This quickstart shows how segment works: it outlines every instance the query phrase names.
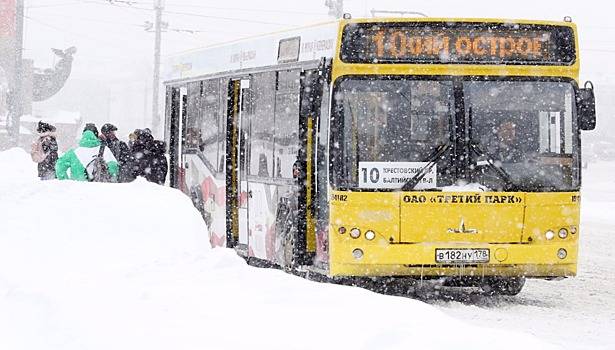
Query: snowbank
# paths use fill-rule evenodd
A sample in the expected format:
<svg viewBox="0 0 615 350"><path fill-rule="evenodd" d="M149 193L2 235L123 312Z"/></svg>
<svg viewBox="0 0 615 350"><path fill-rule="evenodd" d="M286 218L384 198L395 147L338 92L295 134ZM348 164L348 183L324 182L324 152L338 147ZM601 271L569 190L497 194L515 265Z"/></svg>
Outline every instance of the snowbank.
<svg viewBox="0 0 615 350"><path fill-rule="evenodd" d="M13 148L0 152L0 164L2 171L0 171L0 185L3 185L13 187L15 183L20 183L25 182L29 183L37 179L37 165L31 161L30 155L26 151L21 148ZM1 190L0 195L1 196L3 192Z"/></svg>
<svg viewBox="0 0 615 350"><path fill-rule="evenodd" d="M0 277L0 349L149 349L431 349L520 349L547 349L552 347L529 335L472 326L446 315L434 307L412 299L383 296L357 288L317 283L294 277L277 270L251 268L230 249L209 249L206 229L198 213L184 195L174 190L139 181L132 184L98 184L36 180L35 166L21 149L0 153Z"/></svg>

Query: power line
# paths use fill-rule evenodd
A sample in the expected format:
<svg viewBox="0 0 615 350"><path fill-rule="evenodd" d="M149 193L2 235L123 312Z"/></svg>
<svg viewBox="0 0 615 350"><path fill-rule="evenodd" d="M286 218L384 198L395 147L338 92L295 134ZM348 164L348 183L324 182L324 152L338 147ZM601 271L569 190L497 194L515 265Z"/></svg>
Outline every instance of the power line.
<svg viewBox="0 0 615 350"><path fill-rule="evenodd" d="M58 14L48 13L46 15L56 16L58 17L76 20L79 21L94 22L111 24L118 25L130 26L139 27L143 27L143 25L133 23L121 22L117 21L103 20L96 18L81 17L71 16L67 16L62 14ZM35 19L31 17L27 18L33 19ZM39 16L43 16L41 15L36 15Z"/></svg>
<svg viewBox="0 0 615 350"><path fill-rule="evenodd" d="M264 24L268 25L287 26L295 26L290 24L274 22L255 20L242 18L219 16L208 15L186 12L178 11L174 11L164 10L164 14L169 14L187 16L220 20L233 21L247 23ZM127 4L123 6L114 2L109 2L105 0L100 0L104 2L101 2L90 0L76 0L84 3L88 3L100 5L111 5L119 8L128 9L138 10L143 11L149 11L151 12L155 10L151 8L140 7ZM128 1L128 2L136 4L143 4L142 2Z"/></svg>
<svg viewBox="0 0 615 350"><path fill-rule="evenodd" d="M234 21L248 23L265 24L269 25L288 26L294 26L290 24L273 22L255 20L227 17L206 15L190 13L186 12L172 11L165 10L165 13L170 14L189 16L195 17L215 19L221 20Z"/></svg>
<svg viewBox="0 0 615 350"><path fill-rule="evenodd" d="M92 4L104 6L108 7L109 5L116 8L132 10L137 10L151 12L155 10L151 8L146 8L138 7L130 5L126 6L123 6L117 3L108 1L109 0L102 0L102 2L100 2L92 0L75 0L82 3L87 4ZM127 2L123 2L121 3L126 5L129 3Z"/></svg>
<svg viewBox="0 0 615 350"><path fill-rule="evenodd" d="M60 7L73 5L77 5L80 3L76 2L71 2L69 3L50 4L42 5L34 5L26 6L26 9L36 9L41 8Z"/></svg>
<svg viewBox="0 0 615 350"><path fill-rule="evenodd" d="M88 35L85 35L81 33L77 33L70 31L64 29L47 23L34 18L27 16L23 17L27 19L40 25L45 26L51 28L60 32L66 33L75 36L79 36L111 47L122 50L127 49L124 47L116 46L114 43L108 42L99 38L92 37Z"/></svg>
<svg viewBox="0 0 615 350"><path fill-rule="evenodd" d="M210 6L202 5L180 4L175 4L171 5L167 5L167 7L188 7L209 9L216 10L228 11L243 12L251 12L274 13L288 14L309 15L324 15L323 13L311 12L298 11L286 10L272 10L264 9L242 8L233 8Z"/></svg>
<svg viewBox="0 0 615 350"><path fill-rule="evenodd" d="M242 12L251 12L274 13L288 14L309 15L324 15L323 13L315 12L298 11L288 10L262 9L248 8L224 7L203 5L187 4L166 4L165 7L180 7L199 8L217 10L227 11ZM135 5L149 5L149 2L126 0L98 0L103 3L108 4L114 4L112 5L123 4L134 8L141 9L145 9L132 6ZM154 10L148 8L145 10Z"/></svg>

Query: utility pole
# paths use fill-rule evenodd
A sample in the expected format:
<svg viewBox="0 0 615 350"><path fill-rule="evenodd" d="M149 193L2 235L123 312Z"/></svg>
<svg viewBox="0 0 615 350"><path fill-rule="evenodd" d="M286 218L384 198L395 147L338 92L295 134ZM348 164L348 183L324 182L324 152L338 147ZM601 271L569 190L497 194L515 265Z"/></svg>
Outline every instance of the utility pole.
<svg viewBox="0 0 615 350"><path fill-rule="evenodd" d="M163 0L154 0L155 18L154 28L155 32L154 64L153 83L152 110L152 133L156 136L159 130L160 123L158 111L159 107L159 94L160 72L161 39L162 29L162 22Z"/></svg>
<svg viewBox="0 0 615 350"><path fill-rule="evenodd" d="M24 0L17 0L16 5L15 52L14 75L13 79L14 83L11 93L11 123L9 133L12 137L12 141L15 146L18 146L20 133L20 119L23 112L23 49L24 15Z"/></svg>

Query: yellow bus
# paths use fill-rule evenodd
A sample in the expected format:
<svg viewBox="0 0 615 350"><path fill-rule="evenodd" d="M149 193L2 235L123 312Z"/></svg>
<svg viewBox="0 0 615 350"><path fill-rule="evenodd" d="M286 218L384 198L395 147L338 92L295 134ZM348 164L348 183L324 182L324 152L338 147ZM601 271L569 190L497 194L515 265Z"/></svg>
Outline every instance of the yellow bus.
<svg viewBox="0 0 615 350"><path fill-rule="evenodd" d="M451 286L475 286L490 294L518 294L527 278L555 279L576 275L580 224L581 130L595 129L595 104L592 84L579 85L579 58L576 26L568 20L558 22L487 19L388 18L348 19L259 36L222 45L189 51L169 58L165 66L166 103L165 136L170 147L171 185L189 194L207 224L212 245L231 247L249 260L278 265L292 271L308 271L332 278L409 281L433 279Z"/></svg>

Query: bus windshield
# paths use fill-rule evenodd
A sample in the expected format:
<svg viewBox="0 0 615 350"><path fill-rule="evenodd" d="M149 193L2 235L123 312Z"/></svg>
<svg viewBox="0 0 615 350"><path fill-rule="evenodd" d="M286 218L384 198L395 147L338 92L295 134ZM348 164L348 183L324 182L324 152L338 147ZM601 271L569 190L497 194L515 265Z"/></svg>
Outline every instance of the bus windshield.
<svg viewBox="0 0 615 350"><path fill-rule="evenodd" d="M450 143L454 112L453 81L393 79L379 80L378 79L344 79L339 85L335 96L336 110L341 113L343 126L338 135L343 158L338 180L341 187L383 188L401 188L430 158L442 146ZM444 156L434 168L433 173L427 178L432 180L416 188L428 188L450 184L450 159Z"/></svg>
<svg viewBox="0 0 615 350"><path fill-rule="evenodd" d="M512 184L516 189L528 191L557 191L574 190L578 188L578 159L577 155L578 141L575 133L573 87L567 82L504 81L467 81L463 83L465 112L470 124L471 142L475 164L491 161L508 175ZM501 178L494 178L494 171L481 169L475 180L489 188L500 189L505 187Z"/></svg>
<svg viewBox="0 0 615 350"><path fill-rule="evenodd" d="M345 78L336 85L332 139L332 178L334 187L362 189L400 189L409 183L417 184L413 189L437 189L462 183L473 183L493 191L573 191L579 188L578 136L575 132L574 87L569 82L504 80L437 80L383 77L377 78ZM421 181L416 181L415 174L423 172ZM462 140L455 140L454 135L466 135ZM456 106L463 105L465 109L455 110ZM459 128L466 128L461 134Z"/></svg>

